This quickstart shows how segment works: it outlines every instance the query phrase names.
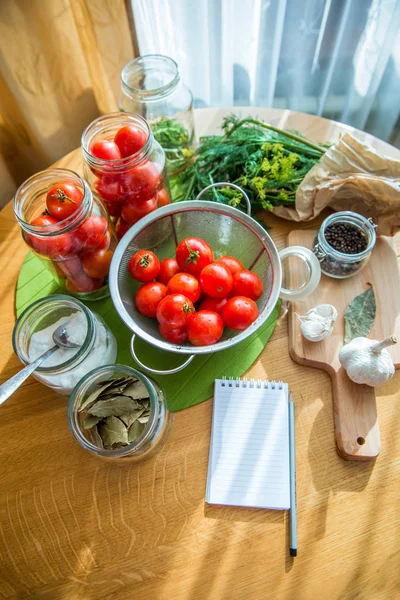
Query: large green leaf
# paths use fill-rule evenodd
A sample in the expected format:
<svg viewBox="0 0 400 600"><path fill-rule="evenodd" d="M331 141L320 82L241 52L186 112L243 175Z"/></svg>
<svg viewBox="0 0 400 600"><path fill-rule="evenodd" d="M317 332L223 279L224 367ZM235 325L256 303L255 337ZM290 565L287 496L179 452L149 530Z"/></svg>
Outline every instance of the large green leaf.
<svg viewBox="0 0 400 600"><path fill-rule="evenodd" d="M213 396L214 379L224 376L238 377L243 375L261 353L273 332L279 315L280 302L278 302L268 319L258 330L239 344L224 351L195 357L191 364L178 374L151 377L157 381L165 393L168 407L172 413L197 404ZM45 296L62 292L56 280L52 280L51 273L39 258L29 252L24 262L19 276L16 293L16 311L18 316L31 303ZM117 361L122 364L138 367L133 360L129 351L131 331L123 324L115 310L110 298L87 303L88 307L103 317L116 337L119 349ZM182 362L182 357L157 349L139 339L137 345L138 358L153 368L165 369L173 368Z"/></svg>

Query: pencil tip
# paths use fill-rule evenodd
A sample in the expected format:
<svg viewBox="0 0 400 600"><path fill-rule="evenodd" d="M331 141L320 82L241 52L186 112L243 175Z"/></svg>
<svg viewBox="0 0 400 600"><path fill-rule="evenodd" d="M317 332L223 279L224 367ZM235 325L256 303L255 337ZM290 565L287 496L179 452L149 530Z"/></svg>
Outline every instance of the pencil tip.
<svg viewBox="0 0 400 600"><path fill-rule="evenodd" d="M296 557L297 555L297 549L290 548L290 556Z"/></svg>

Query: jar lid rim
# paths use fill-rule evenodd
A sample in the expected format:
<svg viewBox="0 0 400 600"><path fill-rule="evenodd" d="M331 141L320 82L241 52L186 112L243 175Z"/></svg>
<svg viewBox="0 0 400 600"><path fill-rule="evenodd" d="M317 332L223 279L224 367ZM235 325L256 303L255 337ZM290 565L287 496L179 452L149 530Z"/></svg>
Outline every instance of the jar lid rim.
<svg viewBox="0 0 400 600"><path fill-rule="evenodd" d="M129 94L137 98L151 100L161 98L171 94L180 81L180 74L178 65L175 60L167 56L159 54L146 54L138 57L127 63L123 68L121 72L121 84L124 90ZM145 89L137 87L128 80L133 75L144 74L146 70L146 63L152 63L162 65L170 67L171 71L171 78L166 84L149 89Z"/></svg>

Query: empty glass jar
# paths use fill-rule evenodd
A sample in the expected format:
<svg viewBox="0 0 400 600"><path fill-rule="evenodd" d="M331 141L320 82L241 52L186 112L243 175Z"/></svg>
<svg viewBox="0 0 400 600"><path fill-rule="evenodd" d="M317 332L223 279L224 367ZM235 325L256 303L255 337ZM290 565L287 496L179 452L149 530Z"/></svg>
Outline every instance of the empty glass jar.
<svg viewBox="0 0 400 600"><path fill-rule="evenodd" d="M194 129L193 100L192 94L188 87L182 83L177 63L171 58L161 55L145 55L130 61L123 69L121 75L121 91L119 106L121 110L142 115L150 124L155 138L162 146L166 154L169 175L174 175L183 170L194 153L195 136Z"/></svg>
<svg viewBox="0 0 400 600"><path fill-rule="evenodd" d="M52 269L54 276L59 278L60 284L69 293L86 300L95 300L108 296L108 275L111 261L117 241L104 206L92 193L86 182L75 172L65 169L48 169L32 176L19 187L14 198L14 213L22 231L22 236L30 248Z"/></svg>

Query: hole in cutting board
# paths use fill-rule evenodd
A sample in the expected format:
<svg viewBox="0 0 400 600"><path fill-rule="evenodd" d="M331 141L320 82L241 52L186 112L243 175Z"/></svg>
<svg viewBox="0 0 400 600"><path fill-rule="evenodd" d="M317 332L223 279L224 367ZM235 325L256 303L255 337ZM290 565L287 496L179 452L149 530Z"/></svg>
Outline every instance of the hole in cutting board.
<svg viewBox="0 0 400 600"><path fill-rule="evenodd" d="M365 438L360 436L360 437L357 438L357 444L361 446L362 445L364 445L366 441Z"/></svg>
<svg viewBox="0 0 400 600"><path fill-rule="evenodd" d="M290 290L304 287L309 281L311 274L309 266L305 263L303 259L295 255L293 256L289 256L282 260L282 287Z"/></svg>

